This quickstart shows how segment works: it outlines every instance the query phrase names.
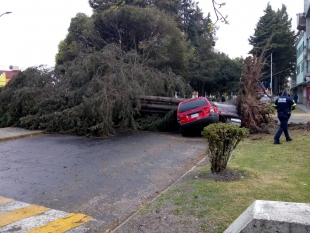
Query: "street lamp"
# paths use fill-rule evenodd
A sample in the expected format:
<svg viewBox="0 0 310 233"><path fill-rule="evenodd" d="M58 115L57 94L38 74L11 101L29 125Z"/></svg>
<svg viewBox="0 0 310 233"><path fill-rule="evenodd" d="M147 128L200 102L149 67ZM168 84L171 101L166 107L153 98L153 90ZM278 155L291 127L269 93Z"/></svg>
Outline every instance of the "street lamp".
<svg viewBox="0 0 310 233"><path fill-rule="evenodd" d="M1 14L0 17L5 14L9 14L13 12L5 12Z"/></svg>

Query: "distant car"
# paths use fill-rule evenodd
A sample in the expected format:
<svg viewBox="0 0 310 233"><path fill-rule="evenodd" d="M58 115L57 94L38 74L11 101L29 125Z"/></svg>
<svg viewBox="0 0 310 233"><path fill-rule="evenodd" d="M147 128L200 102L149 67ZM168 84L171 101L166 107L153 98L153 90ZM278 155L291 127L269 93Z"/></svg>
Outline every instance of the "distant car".
<svg viewBox="0 0 310 233"><path fill-rule="evenodd" d="M196 130L202 130L206 126L212 123L225 122L225 117L221 116L221 112L213 105L211 103L207 98L203 97L199 97L180 102L178 106L177 113L177 117L179 128L181 132L182 136L186 136L190 132Z"/></svg>
<svg viewBox="0 0 310 233"><path fill-rule="evenodd" d="M264 94L260 94L260 102L264 103L268 103L272 102L272 100L269 96L268 98L268 95Z"/></svg>

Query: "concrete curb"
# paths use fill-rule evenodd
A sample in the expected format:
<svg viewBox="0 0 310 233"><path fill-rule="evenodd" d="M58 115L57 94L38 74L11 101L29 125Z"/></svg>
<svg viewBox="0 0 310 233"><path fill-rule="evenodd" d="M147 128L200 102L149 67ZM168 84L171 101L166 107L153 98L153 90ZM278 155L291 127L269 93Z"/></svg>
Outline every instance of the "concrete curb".
<svg viewBox="0 0 310 233"><path fill-rule="evenodd" d="M0 141L3 141L16 139L28 137L36 136L44 134L44 132L42 131L34 130L36 131L21 129L23 128L10 127L6 127L8 128L0 128Z"/></svg>
<svg viewBox="0 0 310 233"><path fill-rule="evenodd" d="M230 233L249 232L253 233L268 232L295 233L304 232L302 233L310 232L310 225L309 221L310 215L310 204L305 203L283 202L275 201L259 200L255 200L223 233Z"/></svg>

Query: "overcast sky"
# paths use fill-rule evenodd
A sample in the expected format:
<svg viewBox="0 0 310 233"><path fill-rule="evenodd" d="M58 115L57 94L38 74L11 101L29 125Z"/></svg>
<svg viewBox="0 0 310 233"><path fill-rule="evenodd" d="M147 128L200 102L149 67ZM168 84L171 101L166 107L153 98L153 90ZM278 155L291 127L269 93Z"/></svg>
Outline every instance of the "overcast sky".
<svg viewBox="0 0 310 233"><path fill-rule="evenodd" d="M269 2L273 10L281 9L283 3L286 7L289 18L292 18L292 30L297 31L297 18L296 14L304 12L304 0L215 0L219 3L224 2L227 4L220 9L219 9L224 16L228 15L227 21L228 19L229 24L217 23L219 27L217 34L218 40L215 47L218 50L227 54L232 58L243 56L244 58L248 56L248 52L252 49L248 42L249 37L254 35L254 29L255 29L260 17L263 16L268 3ZM214 12L211 0L200 0L199 5L207 15L209 11L213 22L217 21Z"/></svg>
<svg viewBox="0 0 310 233"><path fill-rule="evenodd" d="M0 15L5 12L13 12L10 14L5 14L0 17L0 69L9 69L10 65L18 66L22 69L32 66L44 64L50 66L54 66L55 62L55 56L58 50L58 43L65 38L69 27L71 18L75 17L76 13L81 12L90 16L92 11L88 4L88 0L0 0ZM296 13L303 13L304 5L304 0L217 0L217 2L226 2L226 5L220 9L223 15L228 15L229 26L218 22L219 29L217 33L218 40L216 43L216 49L227 54L232 58L240 56L246 57L251 47L248 43L248 38L254 34L254 30L260 17L263 16L268 2L269 2L274 10L281 8L282 4L287 5L287 11L292 20L292 29L296 29ZM209 11L214 22L216 19L211 2L211 0L199 0L199 6L206 15Z"/></svg>

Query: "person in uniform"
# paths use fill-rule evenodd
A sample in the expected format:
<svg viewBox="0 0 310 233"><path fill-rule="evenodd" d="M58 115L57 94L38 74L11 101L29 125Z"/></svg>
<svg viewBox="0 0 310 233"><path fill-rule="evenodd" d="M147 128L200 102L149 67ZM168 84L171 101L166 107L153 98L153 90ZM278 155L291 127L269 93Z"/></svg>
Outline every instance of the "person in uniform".
<svg viewBox="0 0 310 233"><path fill-rule="evenodd" d="M275 100L274 106L277 110L278 118L280 122L279 128L277 132L274 137L274 144L281 144L280 139L281 136L283 132L286 138L286 141L292 141L292 139L289 135L288 130L288 121L291 115L291 110L295 110L296 104L288 95L287 90L284 90L279 98Z"/></svg>
<svg viewBox="0 0 310 233"><path fill-rule="evenodd" d="M298 95L296 93L294 96L294 101L297 105L298 99Z"/></svg>
<svg viewBox="0 0 310 233"><path fill-rule="evenodd" d="M226 100L224 94L222 94L221 98L221 102L225 102Z"/></svg>

